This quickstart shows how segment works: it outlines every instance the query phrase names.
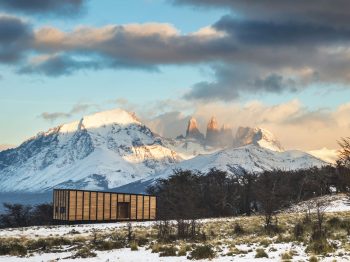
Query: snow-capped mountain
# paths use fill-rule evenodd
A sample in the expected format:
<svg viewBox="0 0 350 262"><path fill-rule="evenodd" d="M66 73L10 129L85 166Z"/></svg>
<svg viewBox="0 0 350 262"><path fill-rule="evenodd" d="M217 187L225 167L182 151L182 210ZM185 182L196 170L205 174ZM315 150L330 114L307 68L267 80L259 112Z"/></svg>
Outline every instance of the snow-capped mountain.
<svg viewBox="0 0 350 262"><path fill-rule="evenodd" d="M206 172L213 168L215 168L232 173L238 172L243 169L249 172L259 173L265 170L271 170L275 169L286 170L292 170L303 169L315 166L320 167L326 164L325 162L316 158L311 155L304 152L295 150L280 152L270 150L266 148L257 146L252 144L237 148L229 148L211 154L203 155L199 155L192 159L180 162L173 167L172 168L187 170L188 169ZM163 171L165 176L166 176L173 171L169 170Z"/></svg>
<svg viewBox="0 0 350 262"><path fill-rule="evenodd" d="M56 187L64 187L105 189L119 186L148 176L182 160L177 153L162 145L162 139L153 134L151 130L142 124L130 113L118 109L87 116L79 121L59 126L28 140L15 149L0 152L0 192L17 191L40 192Z"/></svg>
<svg viewBox="0 0 350 262"><path fill-rule="evenodd" d="M240 175L243 170L252 173L259 173L264 171L279 170L293 170L304 169L312 167L321 167L328 164L327 163L305 152L295 150L280 152L271 150L254 144L250 144L239 148L228 148L211 154L199 155L191 159L183 161L157 174L152 175L139 181L123 186L122 189L125 190L137 191L150 185L160 178L165 178L171 175L175 169L182 170L193 170L205 173L214 168L233 174Z"/></svg>
<svg viewBox="0 0 350 262"><path fill-rule="evenodd" d="M177 168L205 171L215 167L233 173L243 169L250 172L259 172L264 170L279 169L289 170L324 165L324 162L306 153L299 151L283 151L279 143L270 132L262 129L242 128L238 130L235 141L241 147L235 148L230 145L222 146L211 146L193 137L184 137L176 139L164 138L152 132L148 127L144 125L132 114L122 110L118 109L87 116L78 121L58 126L29 139L16 148L0 152L0 192L44 192L56 187L82 188L87 189L113 189L134 183L152 180L169 175ZM222 128L222 133L232 134L232 130L228 128ZM197 127L193 120L188 126L192 131ZM137 190L143 191L144 187Z"/></svg>

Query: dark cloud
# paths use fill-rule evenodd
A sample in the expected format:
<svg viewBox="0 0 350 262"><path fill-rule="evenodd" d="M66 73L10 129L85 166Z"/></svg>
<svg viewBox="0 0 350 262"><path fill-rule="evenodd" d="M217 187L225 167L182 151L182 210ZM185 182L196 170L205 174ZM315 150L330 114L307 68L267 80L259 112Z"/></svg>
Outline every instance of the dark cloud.
<svg viewBox="0 0 350 262"><path fill-rule="evenodd" d="M125 62L101 57L96 57L95 55L83 57L82 59L72 57L75 55L61 54L56 55L39 57L35 59L29 63L21 67L18 71L18 73L23 74L40 74L52 77L57 77L65 75L70 75L78 71L83 70L98 70L111 68L118 69L140 69L157 71L158 70L154 65L149 65L135 64L129 62Z"/></svg>
<svg viewBox="0 0 350 262"><path fill-rule="evenodd" d="M215 75L215 80L210 82L208 81L200 82L194 85L191 89L184 97L190 100L219 100L228 101L238 99L241 95L272 93L293 92L297 91L297 84L294 79L286 78L277 74L269 74L265 77L259 68L250 68L249 66L226 64L225 65L215 66L213 68Z"/></svg>
<svg viewBox="0 0 350 262"><path fill-rule="evenodd" d="M310 22L320 24L330 24L344 26L348 26L350 22L350 17L349 0L263 0L265 1L257 0L168 0L171 2L178 4L188 4L196 6L200 6L226 8L230 8L235 13L246 19L273 21L299 21Z"/></svg>
<svg viewBox="0 0 350 262"><path fill-rule="evenodd" d="M34 33L27 23L16 17L0 16L0 62L18 62L16 71L23 74L40 74L51 77L70 75L82 70L125 69L134 69L156 71L163 65L212 65L216 77L211 81L203 81L194 85L185 96L188 99L210 100L217 99L226 101L236 99L244 95L255 94L293 92L306 88L310 83L320 82L349 84L350 52L348 47L350 38L350 26L345 24L316 22L305 19L301 11L299 16L288 20L279 18L248 15L237 18L232 15L223 17L213 25L190 34L181 34L173 25L154 23L142 24L112 25L101 27L81 26L71 31L65 31L52 27L37 28ZM266 8L254 0L251 9L244 2L232 0L239 6L250 9L250 14ZM280 10L281 15L285 10L283 5L277 3L272 9ZM231 1L218 1L218 4L230 5ZM25 54L30 54L25 62L19 59ZM267 0L268 5L276 2ZM295 0L299 6L303 3Z"/></svg>
<svg viewBox="0 0 350 262"><path fill-rule="evenodd" d="M334 44L344 42L348 42L350 39L350 28L339 28L332 25L318 25L310 23L304 23L299 21L285 22L258 21L246 20L239 20L230 16L224 16L213 26L217 29L229 33L232 37L232 39L238 43L248 45L266 45L270 46L279 45L286 45L290 46L294 45L315 44L321 45L322 44Z"/></svg>
<svg viewBox="0 0 350 262"><path fill-rule="evenodd" d="M55 77L63 75L70 75L76 71L83 69L97 69L101 66L95 61L78 61L67 55L55 55L46 57L37 58L38 61L34 61L31 63L20 68L18 71L21 74L29 74L33 73L46 75L48 76Z"/></svg>
<svg viewBox="0 0 350 262"><path fill-rule="evenodd" d="M27 23L20 19L12 16L0 15L0 62L5 63L12 63L18 61L23 55L30 47L33 37L31 27Z"/></svg>
<svg viewBox="0 0 350 262"><path fill-rule="evenodd" d="M182 64L199 62L220 59L228 53L235 50L235 46L231 42L226 40L218 35L206 36L196 34L190 35L181 35L175 28L168 24L137 24L124 26L114 25L99 28L89 27L82 27L70 32L63 32L55 28L43 28L37 31L35 48L43 52L59 52L63 51L82 54L97 55L102 57L112 59L116 64L120 64L124 67L130 67L134 65L138 65L151 66L165 64Z"/></svg>
<svg viewBox="0 0 350 262"><path fill-rule="evenodd" d="M29 14L34 14L42 16L47 15L61 15L69 18L70 17L80 13L82 9L83 5L86 0L0 0L0 10L12 11L24 13Z"/></svg>

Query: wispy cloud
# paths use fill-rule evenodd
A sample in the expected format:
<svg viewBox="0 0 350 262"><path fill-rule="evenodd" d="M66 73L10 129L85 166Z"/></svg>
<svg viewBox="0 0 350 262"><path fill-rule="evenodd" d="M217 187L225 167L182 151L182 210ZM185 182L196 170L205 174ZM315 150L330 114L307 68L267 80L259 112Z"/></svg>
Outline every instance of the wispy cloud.
<svg viewBox="0 0 350 262"><path fill-rule="evenodd" d="M47 121L53 122L59 119L67 119L72 117L78 114L87 112L88 110L95 109L99 109L99 107L95 104L79 103L75 105L74 105L69 112L45 112L41 113L39 117Z"/></svg>

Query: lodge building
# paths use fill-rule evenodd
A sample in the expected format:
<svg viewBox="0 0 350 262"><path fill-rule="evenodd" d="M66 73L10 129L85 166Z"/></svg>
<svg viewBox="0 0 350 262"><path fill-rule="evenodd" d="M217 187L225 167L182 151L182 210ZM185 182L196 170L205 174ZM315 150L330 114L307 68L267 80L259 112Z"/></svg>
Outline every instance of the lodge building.
<svg viewBox="0 0 350 262"><path fill-rule="evenodd" d="M103 222L130 221L156 220L157 204L157 200L156 196L139 194L134 194L109 192L81 190L65 189L54 189L53 194L53 219L58 222L84 223Z"/></svg>

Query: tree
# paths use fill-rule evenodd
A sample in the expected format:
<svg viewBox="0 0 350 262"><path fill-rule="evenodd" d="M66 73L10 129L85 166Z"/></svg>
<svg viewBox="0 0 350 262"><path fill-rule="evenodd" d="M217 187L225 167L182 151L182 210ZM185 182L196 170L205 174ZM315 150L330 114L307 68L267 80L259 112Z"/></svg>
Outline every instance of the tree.
<svg viewBox="0 0 350 262"><path fill-rule="evenodd" d="M155 186L153 186L147 190L149 193L157 195L159 200L158 203L158 215L159 219L164 220L175 219L177 222L177 234L179 238L194 237L196 230L196 225L195 220L203 216L204 213L200 203L202 194L201 191L200 174L191 171L175 170L173 175L166 179L162 179L158 180ZM193 220L190 224L185 220Z"/></svg>
<svg viewBox="0 0 350 262"><path fill-rule="evenodd" d="M30 223L30 211L32 207L30 206L25 206L21 204L15 204L5 203L3 204L5 211L5 213L0 216L0 223L2 227L21 227L28 226Z"/></svg>
<svg viewBox="0 0 350 262"><path fill-rule="evenodd" d="M265 228L268 232L272 232L277 226L277 216L276 216L278 212L282 207L285 199L283 195L283 190L284 186L282 182L282 177L278 171L274 171L270 172L265 172L259 175L256 181L255 186L256 194L258 203L260 204L260 208L264 216L265 222ZM275 222L272 220L275 216Z"/></svg>
<svg viewBox="0 0 350 262"><path fill-rule="evenodd" d="M347 138L341 138L341 140L337 142L341 148L339 151L339 162L343 165L349 168L350 168L350 137L345 137Z"/></svg>

